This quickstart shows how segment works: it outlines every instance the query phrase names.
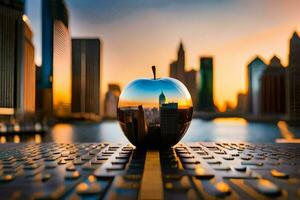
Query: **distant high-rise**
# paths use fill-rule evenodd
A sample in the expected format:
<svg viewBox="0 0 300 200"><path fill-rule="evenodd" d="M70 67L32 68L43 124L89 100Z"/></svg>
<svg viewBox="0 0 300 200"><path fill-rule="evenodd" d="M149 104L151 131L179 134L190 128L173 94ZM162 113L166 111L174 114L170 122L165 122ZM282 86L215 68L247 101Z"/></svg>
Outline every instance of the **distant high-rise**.
<svg viewBox="0 0 300 200"><path fill-rule="evenodd" d="M41 81L38 85L38 89L42 90L42 109L46 115L53 115L65 116L70 114L71 108L71 39L68 27L68 12L64 0L42 0L42 58Z"/></svg>
<svg viewBox="0 0 300 200"><path fill-rule="evenodd" d="M300 39L299 35L295 32L290 40L289 64L288 71L289 71L288 76L288 110L289 118L292 120L300 120Z"/></svg>
<svg viewBox="0 0 300 200"><path fill-rule="evenodd" d="M173 78L176 78L177 76L177 61L173 61L170 65L169 72L169 76Z"/></svg>
<svg viewBox="0 0 300 200"><path fill-rule="evenodd" d="M267 66L259 57L257 57L249 63L247 67L248 72L247 77L248 75L248 111L249 113L254 115L258 115L261 109L260 100L261 90L260 92L261 86L260 87L261 80L260 82L263 73Z"/></svg>
<svg viewBox="0 0 300 200"><path fill-rule="evenodd" d="M211 112L215 110L214 102L213 97L213 58L211 57L201 57L200 60L200 86L199 91L198 106L198 110L202 111Z"/></svg>
<svg viewBox="0 0 300 200"><path fill-rule="evenodd" d="M72 39L72 112L77 113L89 113L97 115L100 115L100 52L100 39Z"/></svg>
<svg viewBox="0 0 300 200"><path fill-rule="evenodd" d="M183 83L185 83L185 53L182 41L181 40L179 47L177 55L177 79L181 81Z"/></svg>
<svg viewBox="0 0 300 200"><path fill-rule="evenodd" d="M197 77L196 79L197 75L197 71L193 69L189 71L186 71L185 74L185 82L186 86L188 89L191 95L193 103L193 105L194 109L197 105Z"/></svg>
<svg viewBox="0 0 300 200"><path fill-rule="evenodd" d="M159 96L159 105L160 107L164 104L166 103L166 98L163 92L161 92L161 94Z"/></svg>
<svg viewBox="0 0 300 200"><path fill-rule="evenodd" d="M28 24L27 23L27 18L24 14L24 0L7 0L5 1L1 0L0 5L0 47L0 115L12 115L16 113L34 112L35 96L35 87L34 80L35 82L34 61L34 48L32 44L32 33Z"/></svg>
<svg viewBox="0 0 300 200"><path fill-rule="evenodd" d="M177 54L177 60L171 63L170 68L170 77L180 80L181 82L185 84L185 52L183 47L183 43L181 41L179 47Z"/></svg>
<svg viewBox="0 0 300 200"><path fill-rule="evenodd" d="M247 105L247 95L242 93L238 93L237 102L237 107L236 105L235 112L236 112L240 114L245 114L247 111L248 110Z"/></svg>
<svg viewBox="0 0 300 200"><path fill-rule="evenodd" d="M286 70L282 65L278 57L274 56L271 60L269 66L265 69L261 78L261 113L264 114L269 115L271 114L282 115L286 113Z"/></svg>
<svg viewBox="0 0 300 200"><path fill-rule="evenodd" d="M116 84L109 84L109 88L105 96L105 100L104 105L105 103L104 110L105 117L112 118L116 118L117 116L117 107L119 96L121 92L120 86Z"/></svg>
<svg viewBox="0 0 300 200"><path fill-rule="evenodd" d="M195 107L197 104L197 79L196 81L197 74L195 70L185 71L185 53L182 41L181 40L177 54L177 60L173 61L170 65L169 72L169 76L173 78L177 79L183 83L186 86L190 93L192 98L193 104Z"/></svg>

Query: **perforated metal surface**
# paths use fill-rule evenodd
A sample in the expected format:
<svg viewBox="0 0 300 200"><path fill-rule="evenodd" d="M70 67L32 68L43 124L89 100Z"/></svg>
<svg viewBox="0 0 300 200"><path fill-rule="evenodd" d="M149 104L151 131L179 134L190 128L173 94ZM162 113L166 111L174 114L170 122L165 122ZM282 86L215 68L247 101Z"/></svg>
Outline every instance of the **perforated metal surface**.
<svg viewBox="0 0 300 200"><path fill-rule="evenodd" d="M154 199L213 199L217 198L242 199L296 199L300 199L300 146L296 144L258 144L232 143L197 143L179 144L170 149L149 151L135 148L129 145L100 143L94 144L61 144L53 143L31 144L9 144L0 144L0 199L151 199L151 192Z"/></svg>

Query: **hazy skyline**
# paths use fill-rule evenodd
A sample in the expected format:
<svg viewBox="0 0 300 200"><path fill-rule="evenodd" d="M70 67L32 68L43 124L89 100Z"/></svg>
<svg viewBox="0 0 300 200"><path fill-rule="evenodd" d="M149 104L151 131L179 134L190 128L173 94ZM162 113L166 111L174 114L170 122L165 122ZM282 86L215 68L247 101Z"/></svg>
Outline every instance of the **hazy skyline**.
<svg viewBox="0 0 300 200"><path fill-rule="evenodd" d="M246 92L246 66L256 55L260 55L268 64L271 57L275 54L281 59L283 65L287 65L288 43L293 32L300 29L300 0L253 0L249 1L231 0L213 0L209 1L199 0L176 1L166 0L147 0L143 1L131 0L124 1L120 0L112 0L108 1L102 0L66 0L70 17L70 28L72 37L100 37L103 44L102 49L102 98L106 92L109 81L121 84L122 88L133 79L144 77L152 78L151 66L156 64L159 77L168 76L169 64L175 59L179 43L182 38L186 53L186 68L199 70L199 56L212 55L214 58L214 95L217 106L224 108L225 100L236 104L237 92ZM36 64L41 65L41 29L40 0L27 0L27 13L31 21L34 34L34 41L36 49Z"/></svg>

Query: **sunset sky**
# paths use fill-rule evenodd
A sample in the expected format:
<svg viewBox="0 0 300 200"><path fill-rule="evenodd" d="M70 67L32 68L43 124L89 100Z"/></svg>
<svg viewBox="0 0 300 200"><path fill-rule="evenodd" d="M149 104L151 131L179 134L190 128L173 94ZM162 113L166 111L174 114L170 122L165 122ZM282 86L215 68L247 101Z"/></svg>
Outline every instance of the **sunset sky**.
<svg viewBox="0 0 300 200"><path fill-rule="evenodd" d="M176 57L176 53L180 40L183 41L186 53L186 68L199 70L199 56L214 56L214 95L216 104L223 110L226 101L236 104L236 96L239 91L246 92L246 64L258 54L268 63L271 57L275 54L281 59L283 64L287 65L288 47L288 41L295 30L300 31L300 0L166 0L66 0L70 16L70 29L72 37L100 37L102 42L102 97L107 88L107 84L111 82L118 83L123 87L132 80L141 77L152 77L150 66L154 65L158 66L158 75L162 77L168 75L169 65ZM36 64L41 65L41 0L27 0L26 10L32 25L36 50Z"/></svg>

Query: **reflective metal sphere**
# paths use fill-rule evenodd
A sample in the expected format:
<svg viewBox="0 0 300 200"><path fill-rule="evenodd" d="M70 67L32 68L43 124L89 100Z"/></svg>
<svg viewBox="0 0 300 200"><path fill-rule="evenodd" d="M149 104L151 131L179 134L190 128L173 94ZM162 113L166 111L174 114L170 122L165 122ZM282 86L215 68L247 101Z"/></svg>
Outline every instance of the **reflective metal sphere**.
<svg viewBox="0 0 300 200"><path fill-rule="evenodd" d="M193 108L191 97L186 87L178 80L171 78L162 78L160 79L138 79L130 83L122 92L119 98L118 107L118 119L122 129L129 141L134 145L138 147L151 147L149 148L164 147L166 148L174 145L179 142L184 135L188 128L192 118Z"/></svg>

